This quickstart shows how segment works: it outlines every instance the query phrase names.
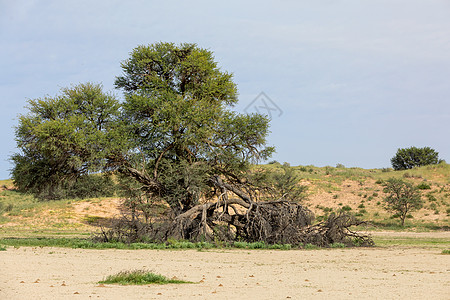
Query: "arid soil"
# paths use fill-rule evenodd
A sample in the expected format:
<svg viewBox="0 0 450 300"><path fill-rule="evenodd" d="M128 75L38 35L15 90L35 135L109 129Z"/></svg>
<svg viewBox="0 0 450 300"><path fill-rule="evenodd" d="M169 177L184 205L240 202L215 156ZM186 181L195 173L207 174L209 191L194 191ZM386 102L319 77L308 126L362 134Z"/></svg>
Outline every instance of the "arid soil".
<svg viewBox="0 0 450 300"><path fill-rule="evenodd" d="M7 251L0 251L0 299L273 299L450 299L450 255L441 255L441 248L405 247L396 247L345 249L276 251L272 250L210 250L204 251L188 250L89 250L54 248L7 248ZM166 276L194 282L194 284L129 286L99 285L98 281L121 270L146 269ZM439 238L450 238L450 232L440 233Z"/></svg>

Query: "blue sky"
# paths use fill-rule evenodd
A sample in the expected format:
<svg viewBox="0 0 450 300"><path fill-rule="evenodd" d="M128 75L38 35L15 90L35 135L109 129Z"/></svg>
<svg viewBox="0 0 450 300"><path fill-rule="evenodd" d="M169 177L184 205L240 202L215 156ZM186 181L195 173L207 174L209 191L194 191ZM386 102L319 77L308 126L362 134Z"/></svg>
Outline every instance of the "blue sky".
<svg viewBox="0 0 450 300"><path fill-rule="evenodd" d="M297 165L334 166L339 163L348 167L381 168L390 166L390 159L398 148L430 146L439 152L442 159L450 160L450 0L408 0L236 1L105 1L0 0L0 126L0 179L9 178L9 157L16 152L13 127L17 124L17 115L26 113L26 101L48 95L56 96L61 88L84 82L103 83L104 89L123 96L113 88L114 77L120 75L120 64L135 46L162 41L197 43L200 47L212 50L222 69L232 72L240 94L240 103L234 108L241 112L263 91L284 113L273 115L269 143L278 149L272 159Z"/></svg>

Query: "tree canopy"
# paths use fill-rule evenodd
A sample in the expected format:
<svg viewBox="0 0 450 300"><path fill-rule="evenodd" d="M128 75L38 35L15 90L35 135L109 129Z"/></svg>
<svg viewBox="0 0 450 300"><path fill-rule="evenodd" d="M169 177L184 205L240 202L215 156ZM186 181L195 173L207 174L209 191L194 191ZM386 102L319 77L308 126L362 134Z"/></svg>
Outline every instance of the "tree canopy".
<svg viewBox="0 0 450 300"><path fill-rule="evenodd" d="M410 147L408 148L402 148L398 149L396 154L391 160L392 165L395 170L399 170L412 169L412 168L422 166L434 164L439 164L438 152L433 149L429 147L418 148L416 147Z"/></svg>
<svg viewBox="0 0 450 300"><path fill-rule="evenodd" d="M57 187L65 181L73 180L82 175L106 169L108 156L115 151L122 151L121 135L116 131L119 120L119 102L111 95L103 93L101 85L86 83L70 88L64 88L59 96L42 98L29 100L29 114L19 116L19 124L16 128L16 137L17 145L21 152L13 155L11 159L14 164L12 171L12 178L19 189L37 194L43 194L47 197L54 198Z"/></svg>
<svg viewBox="0 0 450 300"><path fill-rule="evenodd" d="M127 122L133 145L134 161L140 161L139 165L133 165L130 160L123 170L139 181L146 181L149 189L166 200L175 211L185 211L197 204L200 197L205 195L214 185L216 176L224 176L231 180L241 177L241 173L247 169L251 161L268 158L275 149L265 146L269 125L268 118L260 114L244 115L231 111L230 107L237 102L237 89L232 80L232 74L220 70L215 61L212 52L199 48L194 44L182 44L178 46L171 43L159 43L147 46L140 46L134 49L129 58L122 63L123 74L115 79L116 88L124 90L123 117Z"/></svg>
<svg viewBox="0 0 450 300"><path fill-rule="evenodd" d="M400 179L390 178L386 183L384 191L388 195L384 198L386 205L386 209L395 212L401 221L402 227L408 214L412 211L420 209L423 205L419 189L411 184Z"/></svg>
<svg viewBox="0 0 450 300"><path fill-rule="evenodd" d="M230 109L237 101L237 89L232 80L232 74L220 70L211 52L191 44L159 43L135 48L128 59L122 63L123 75L116 77L115 86L124 92L124 100L121 104L113 95L103 93L101 86L89 83L63 89L60 96L29 100L29 114L21 116L15 132L20 153L12 156L15 165L12 172L13 179L21 189L36 192L53 188L63 181L92 172L115 170L132 177L140 183L143 190L163 199L177 212L186 211L194 205L212 189L218 175L237 182L251 162L269 157L275 148L265 146L269 125L268 117L257 114L247 115L236 113Z"/></svg>
<svg viewBox="0 0 450 300"><path fill-rule="evenodd" d="M63 89L60 96L29 100L29 114L20 116L16 137L20 152L12 156L14 166L12 173L15 184L22 190L55 198L55 191L60 185L97 172L116 172L132 216L117 223L120 229L102 235L106 240L110 235L116 240L136 241L140 240L178 238L193 240L207 239L261 241L272 243L314 244L325 246L335 242L354 243L356 236L347 227L359 223L354 218L344 215L331 216L325 223L312 226L313 213L297 202L304 198L305 187L298 186L298 179L287 164L278 174L248 172L252 163L269 158L275 149L265 144L269 130L269 118L261 114L240 114L231 109L237 102L237 90L232 74L220 69L211 52L194 44L158 43L135 48L121 65L123 73L115 79L115 87L123 91L124 98L121 103L113 95L103 92L101 85L86 83ZM165 203L172 215L165 230L153 227L150 207L156 203ZM372 244L370 238L362 237L361 244Z"/></svg>

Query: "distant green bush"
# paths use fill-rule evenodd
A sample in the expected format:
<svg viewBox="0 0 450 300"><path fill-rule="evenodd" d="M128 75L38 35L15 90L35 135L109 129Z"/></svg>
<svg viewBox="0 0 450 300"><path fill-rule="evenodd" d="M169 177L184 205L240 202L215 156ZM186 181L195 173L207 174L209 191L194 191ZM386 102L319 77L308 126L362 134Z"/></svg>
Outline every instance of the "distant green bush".
<svg viewBox="0 0 450 300"><path fill-rule="evenodd" d="M391 160L392 166L394 170L398 170L413 169L411 168L422 166L434 164L439 164L438 152L433 149L429 147L420 148L414 147L409 148L402 148L398 149L395 155Z"/></svg>
<svg viewBox="0 0 450 300"><path fill-rule="evenodd" d="M430 194L427 194L426 196L430 202L431 201L436 202L437 200L437 199L434 195Z"/></svg>
<svg viewBox="0 0 450 300"><path fill-rule="evenodd" d="M422 190L431 189L431 186L427 183L423 182L419 184L418 183L417 188Z"/></svg>
<svg viewBox="0 0 450 300"><path fill-rule="evenodd" d="M346 205L341 208L343 211L349 211L353 209L348 205Z"/></svg>

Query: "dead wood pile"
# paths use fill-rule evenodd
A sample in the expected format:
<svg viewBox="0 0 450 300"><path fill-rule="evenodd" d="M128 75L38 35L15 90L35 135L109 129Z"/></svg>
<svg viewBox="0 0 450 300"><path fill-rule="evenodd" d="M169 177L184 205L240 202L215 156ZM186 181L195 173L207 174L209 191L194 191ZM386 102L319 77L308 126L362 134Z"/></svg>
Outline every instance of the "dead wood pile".
<svg viewBox="0 0 450 300"><path fill-rule="evenodd" d="M310 244L322 247L327 247L335 243L340 243L350 246L372 246L373 242L370 237L350 230L351 226L359 225L363 223L347 213L332 214L324 221L314 224L314 213L300 204L286 201L258 202L249 202L238 199L222 199L216 202L210 202L198 205L172 219L162 220L155 222L145 222L136 214L117 220L109 230L103 230L100 239L104 241L117 241L130 242L153 241L163 242L169 239L176 239L194 241L213 241L232 242L236 241L257 242L262 241L268 244L288 244L302 246Z"/></svg>

